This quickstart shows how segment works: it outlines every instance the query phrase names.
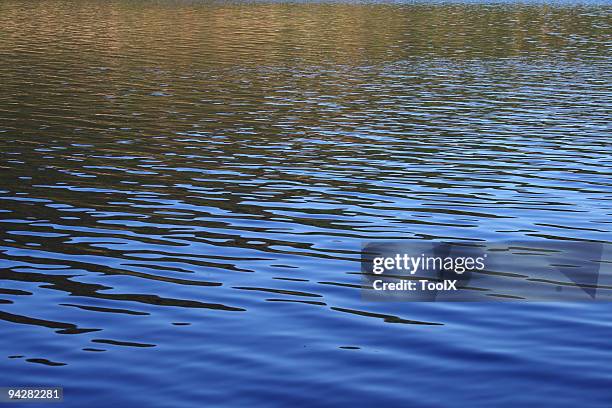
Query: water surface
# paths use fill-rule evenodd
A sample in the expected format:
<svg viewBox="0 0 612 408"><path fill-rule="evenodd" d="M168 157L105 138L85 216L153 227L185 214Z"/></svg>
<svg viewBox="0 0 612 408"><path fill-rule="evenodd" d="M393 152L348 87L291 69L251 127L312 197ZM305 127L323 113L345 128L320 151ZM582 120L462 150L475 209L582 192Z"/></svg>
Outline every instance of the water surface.
<svg viewBox="0 0 612 408"><path fill-rule="evenodd" d="M0 385L64 385L66 406L336 406L340 404L359 406L611 406L610 305L606 304L515 304L373 303L360 299L359 252L362 242L395 239L434 240L556 239L609 242L612 207L610 125L610 3L240 3L113 1L0 1L0 380Z"/></svg>

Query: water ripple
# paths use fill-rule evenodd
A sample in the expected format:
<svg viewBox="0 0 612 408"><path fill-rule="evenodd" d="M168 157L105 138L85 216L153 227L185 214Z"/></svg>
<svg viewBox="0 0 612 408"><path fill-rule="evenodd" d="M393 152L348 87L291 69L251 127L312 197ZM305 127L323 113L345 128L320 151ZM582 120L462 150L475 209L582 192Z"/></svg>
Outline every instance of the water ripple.
<svg viewBox="0 0 612 408"><path fill-rule="evenodd" d="M453 240L533 239L610 242L612 206L612 162L610 138L610 6L605 2L443 3L293 3L30 1L0 1L0 325L3 366L15 383L46 383L51 379L66 387L66 406L97 406L92 396L120 406L270 405L270 401L305 405L378 404L440 406L441 397L470 406L541 405L543 395L554 406L609 406L610 357L606 340L612 331L606 306L524 305L520 306L371 303L362 301L359 265L361 242L382 239ZM570 392L578 383L584 392L580 400ZM503 388L516 398L495 394Z"/></svg>

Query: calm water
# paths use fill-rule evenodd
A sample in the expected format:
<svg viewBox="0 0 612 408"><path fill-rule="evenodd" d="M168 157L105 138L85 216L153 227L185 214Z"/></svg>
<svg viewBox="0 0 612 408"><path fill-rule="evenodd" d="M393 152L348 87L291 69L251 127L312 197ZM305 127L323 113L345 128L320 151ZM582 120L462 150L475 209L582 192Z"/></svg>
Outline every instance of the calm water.
<svg viewBox="0 0 612 408"><path fill-rule="evenodd" d="M153 1L0 1L0 385L64 385L66 407L335 406L556 406L610 406L612 402L611 304L515 304L376 303L360 300L359 251L362 242L381 239L564 239L609 242L612 218L610 3L384 4L254 4Z"/></svg>

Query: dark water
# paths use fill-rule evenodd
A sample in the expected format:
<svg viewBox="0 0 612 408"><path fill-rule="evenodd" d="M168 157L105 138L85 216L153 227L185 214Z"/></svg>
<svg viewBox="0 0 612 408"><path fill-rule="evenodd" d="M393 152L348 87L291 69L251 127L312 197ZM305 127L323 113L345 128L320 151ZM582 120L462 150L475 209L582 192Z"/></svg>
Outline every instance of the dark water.
<svg viewBox="0 0 612 408"><path fill-rule="evenodd" d="M609 242L612 218L610 3L454 4L259 4L146 1L0 1L0 385L64 385L66 407L331 406L578 406L612 406L611 304L516 304L374 303L360 300L359 257L361 242L382 239L561 239Z"/></svg>

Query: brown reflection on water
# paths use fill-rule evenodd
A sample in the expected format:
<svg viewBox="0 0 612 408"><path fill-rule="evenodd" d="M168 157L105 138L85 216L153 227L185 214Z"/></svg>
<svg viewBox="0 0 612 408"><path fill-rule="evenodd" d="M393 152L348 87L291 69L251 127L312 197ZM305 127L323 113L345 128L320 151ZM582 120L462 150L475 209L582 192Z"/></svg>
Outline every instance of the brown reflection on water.
<svg viewBox="0 0 612 408"><path fill-rule="evenodd" d="M4 1L0 6L3 38L0 42L1 52L16 56L26 51L31 59L52 56L59 65L97 61L108 67L146 66L152 62L161 63L164 68L192 67L220 64L262 65L330 63L349 64L423 56L466 59L488 57L510 57L529 53L552 56L563 49L563 56L570 57L586 46L605 50L606 27L594 23L602 16L596 11L590 15L587 6L559 7L547 5L441 5L259 4L229 5L132 2L68 2L62 1L28 2Z"/></svg>

